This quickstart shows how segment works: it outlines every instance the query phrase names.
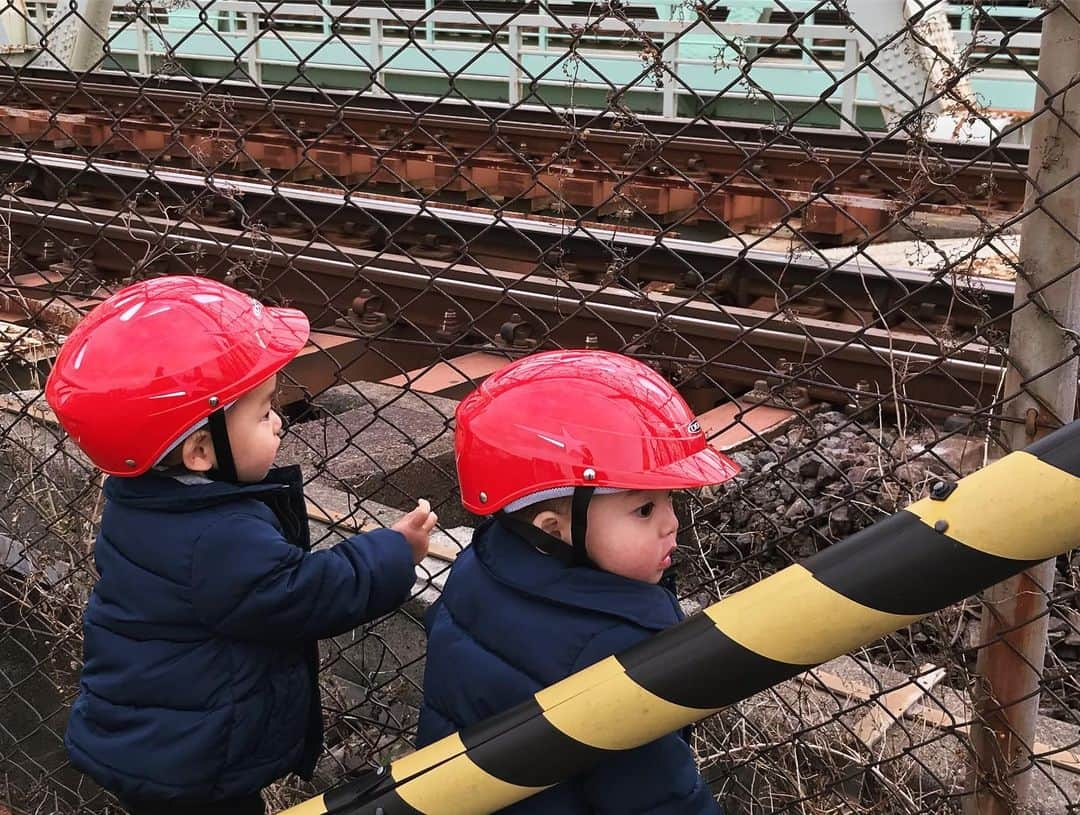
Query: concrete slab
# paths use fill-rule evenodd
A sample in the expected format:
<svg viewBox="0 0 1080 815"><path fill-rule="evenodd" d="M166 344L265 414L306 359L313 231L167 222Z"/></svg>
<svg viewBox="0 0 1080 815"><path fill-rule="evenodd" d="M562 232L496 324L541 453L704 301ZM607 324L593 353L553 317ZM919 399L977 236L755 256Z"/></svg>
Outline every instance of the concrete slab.
<svg viewBox="0 0 1080 815"><path fill-rule="evenodd" d="M914 240L917 236L932 240L955 238L964 238L979 234L984 231L987 223L998 226L1008 213L996 212L984 213L979 216L953 213L945 214L926 212L915 212L908 214L898 221L894 221L885 231L880 240L888 242L907 241ZM1019 233L1019 224L1013 224L1002 229L1010 233Z"/></svg>
<svg viewBox="0 0 1080 815"><path fill-rule="evenodd" d="M360 339L322 332L313 331L303 349L285 368L279 381L279 398L283 404L290 404L305 398L304 388L311 393L318 393L340 382L363 378L367 373L364 363L370 363L372 355L365 355L366 342Z"/></svg>
<svg viewBox="0 0 1080 815"><path fill-rule="evenodd" d="M295 424L286 435L279 456L280 462L300 464L313 488L325 487L403 510L413 507L417 498L426 497L447 526L473 525L474 519L461 508L454 474L452 421L457 402L430 395L406 391L386 385L360 382L331 389L314 402L325 414L321 419Z"/></svg>
<svg viewBox="0 0 1080 815"><path fill-rule="evenodd" d="M313 400L313 404L325 415L338 415L353 409L368 407L378 407L392 403L400 407L420 411L428 410L437 412L441 415L452 417L459 400L404 389L399 386L382 383L364 381L339 385L328 389L317 395Z"/></svg>

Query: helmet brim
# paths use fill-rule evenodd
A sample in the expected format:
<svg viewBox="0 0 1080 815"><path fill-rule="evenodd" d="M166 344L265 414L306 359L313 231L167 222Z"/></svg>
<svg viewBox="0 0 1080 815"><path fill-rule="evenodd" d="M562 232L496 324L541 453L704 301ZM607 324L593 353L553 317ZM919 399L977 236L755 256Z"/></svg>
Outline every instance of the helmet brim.
<svg viewBox="0 0 1080 815"><path fill-rule="evenodd" d="M720 485L734 478L741 470L740 465L727 456L708 446L696 453L665 466L646 472L623 473L619 472L603 473L587 485L620 490L678 490ZM463 504L469 511L481 515L487 515L532 493L569 485L565 479L537 485L535 488L508 495L499 502L488 505L462 498Z"/></svg>
<svg viewBox="0 0 1080 815"><path fill-rule="evenodd" d="M666 488L679 489L720 485L734 478L741 470L741 466L731 458L707 446L699 452L648 474L663 480Z"/></svg>
<svg viewBox="0 0 1080 815"><path fill-rule="evenodd" d="M735 461L710 447L706 447L696 453L667 465L646 472L634 473L609 472L597 478L594 485L629 490L650 490L683 489L720 485L732 479L740 472L741 468Z"/></svg>
<svg viewBox="0 0 1080 815"><path fill-rule="evenodd" d="M310 336L310 325L308 319L303 312L296 309L275 307L266 309L266 322L270 335L267 350L276 358L270 363L278 366L274 370L270 371L267 376L281 369L300 352Z"/></svg>

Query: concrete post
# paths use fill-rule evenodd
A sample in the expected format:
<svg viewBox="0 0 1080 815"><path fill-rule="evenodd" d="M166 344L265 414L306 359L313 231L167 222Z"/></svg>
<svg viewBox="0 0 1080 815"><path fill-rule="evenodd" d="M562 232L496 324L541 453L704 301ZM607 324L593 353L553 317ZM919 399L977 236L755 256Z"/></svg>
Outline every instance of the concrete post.
<svg viewBox="0 0 1080 815"><path fill-rule="evenodd" d="M1006 436L1013 450L1021 449L1053 427L1068 422L1074 417L1077 389L1076 329L1080 329L1080 169L1080 34L1080 0L1064 0L1044 19L1039 62L1039 82L1029 167L1029 180L1021 240L1022 279L1017 279L1005 394L1016 394L1004 408L1010 423ZM1056 563L1050 560L984 592L981 642L990 643L979 652L972 738L975 756L971 777L975 791L966 801L965 815L1006 815L1020 811L1030 788L1030 768L1048 629L1047 596L1052 591Z"/></svg>

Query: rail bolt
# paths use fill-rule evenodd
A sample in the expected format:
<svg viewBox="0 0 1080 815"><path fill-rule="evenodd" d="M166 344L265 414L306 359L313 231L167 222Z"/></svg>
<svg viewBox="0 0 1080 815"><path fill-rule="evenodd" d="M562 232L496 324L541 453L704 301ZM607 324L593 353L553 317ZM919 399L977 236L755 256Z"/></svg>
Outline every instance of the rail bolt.
<svg viewBox="0 0 1080 815"><path fill-rule="evenodd" d="M41 250L38 256L36 265L41 269L47 269L54 264L61 262L63 255L61 250L55 241L48 239L42 242Z"/></svg>
<svg viewBox="0 0 1080 815"><path fill-rule="evenodd" d="M445 341L452 341L461 337L466 332L466 325L464 321L457 310L449 309L444 312L439 328L436 333L437 337Z"/></svg>
<svg viewBox="0 0 1080 815"><path fill-rule="evenodd" d="M866 379L860 379L855 384L855 394L852 395L850 401L845 405L844 410L847 415L854 415L860 413L868 404L868 397L871 393L870 384Z"/></svg>

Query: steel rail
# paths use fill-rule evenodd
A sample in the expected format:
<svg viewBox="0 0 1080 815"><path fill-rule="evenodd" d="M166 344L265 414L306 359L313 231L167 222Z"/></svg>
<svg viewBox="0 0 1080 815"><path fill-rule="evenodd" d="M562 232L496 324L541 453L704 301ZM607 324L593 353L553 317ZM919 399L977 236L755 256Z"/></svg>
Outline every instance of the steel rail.
<svg viewBox="0 0 1080 815"><path fill-rule="evenodd" d="M22 149L0 147L0 162L15 166L13 175L37 167L49 169L54 179L61 172L84 191L93 189L93 180L107 177L110 185L101 192L113 196L122 182L131 185L125 195L148 184L191 191L224 200L236 198L285 201L303 211L308 206L312 224L324 224L326 213L344 218L364 213L393 235L405 227L416 232L448 232L468 245L462 256L513 253L521 264L542 265L544 253L554 249L587 259L598 270L621 256L645 278L680 280L688 274L695 280L688 288L703 288L718 299L744 288L735 303L750 306L751 293L775 298L776 308L796 308L807 298L825 298L836 303L836 311L850 315L887 311L894 302L911 302L913 312L923 302L967 325L977 325L1009 312L1014 285L1012 281L869 265L863 257L836 263L816 254L797 255L743 247L737 248L615 226L532 214L509 213L384 195L356 195L339 189L145 165L105 159L36 153ZM957 297L957 286L986 299L977 309ZM45 191L37 189L37 197L47 197ZM902 306L896 316L903 320Z"/></svg>
<svg viewBox="0 0 1080 815"><path fill-rule="evenodd" d="M120 276L130 274L134 263L158 246L159 271L191 271L181 259L199 252L216 261L216 268L202 269L222 275L236 264L260 265L283 297L308 310L320 329L371 340L332 325L334 314L345 315L350 301L368 287L397 305L398 319L376 337L393 338L395 322L420 339L433 337L439 316L448 308L458 308L473 316L473 330L493 337L516 310L543 324L539 336L565 346L583 345L587 334L596 334L602 347L624 348L640 336L652 341L658 354L694 361L721 382L746 385L778 371L780 359L801 361L797 377L815 397L837 401L860 391L859 383L870 383L872 392L890 392L898 376L905 403L928 409L944 410L991 401L1001 375L1002 361L996 349L972 341L948 350L932 337L811 319L792 320L781 314L731 307L654 292L643 298L641 293L439 261L288 238L255 239L239 230L143 217L133 219L118 211L6 198L2 210L16 236L45 231L67 238L100 235L119 251L94 258L97 265ZM43 279L39 285L26 284L27 293L49 294L62 288ZM666 348L673 331L678 333L682 347ZM326 292L331 292L332 311L327 309Z"/></svg>

